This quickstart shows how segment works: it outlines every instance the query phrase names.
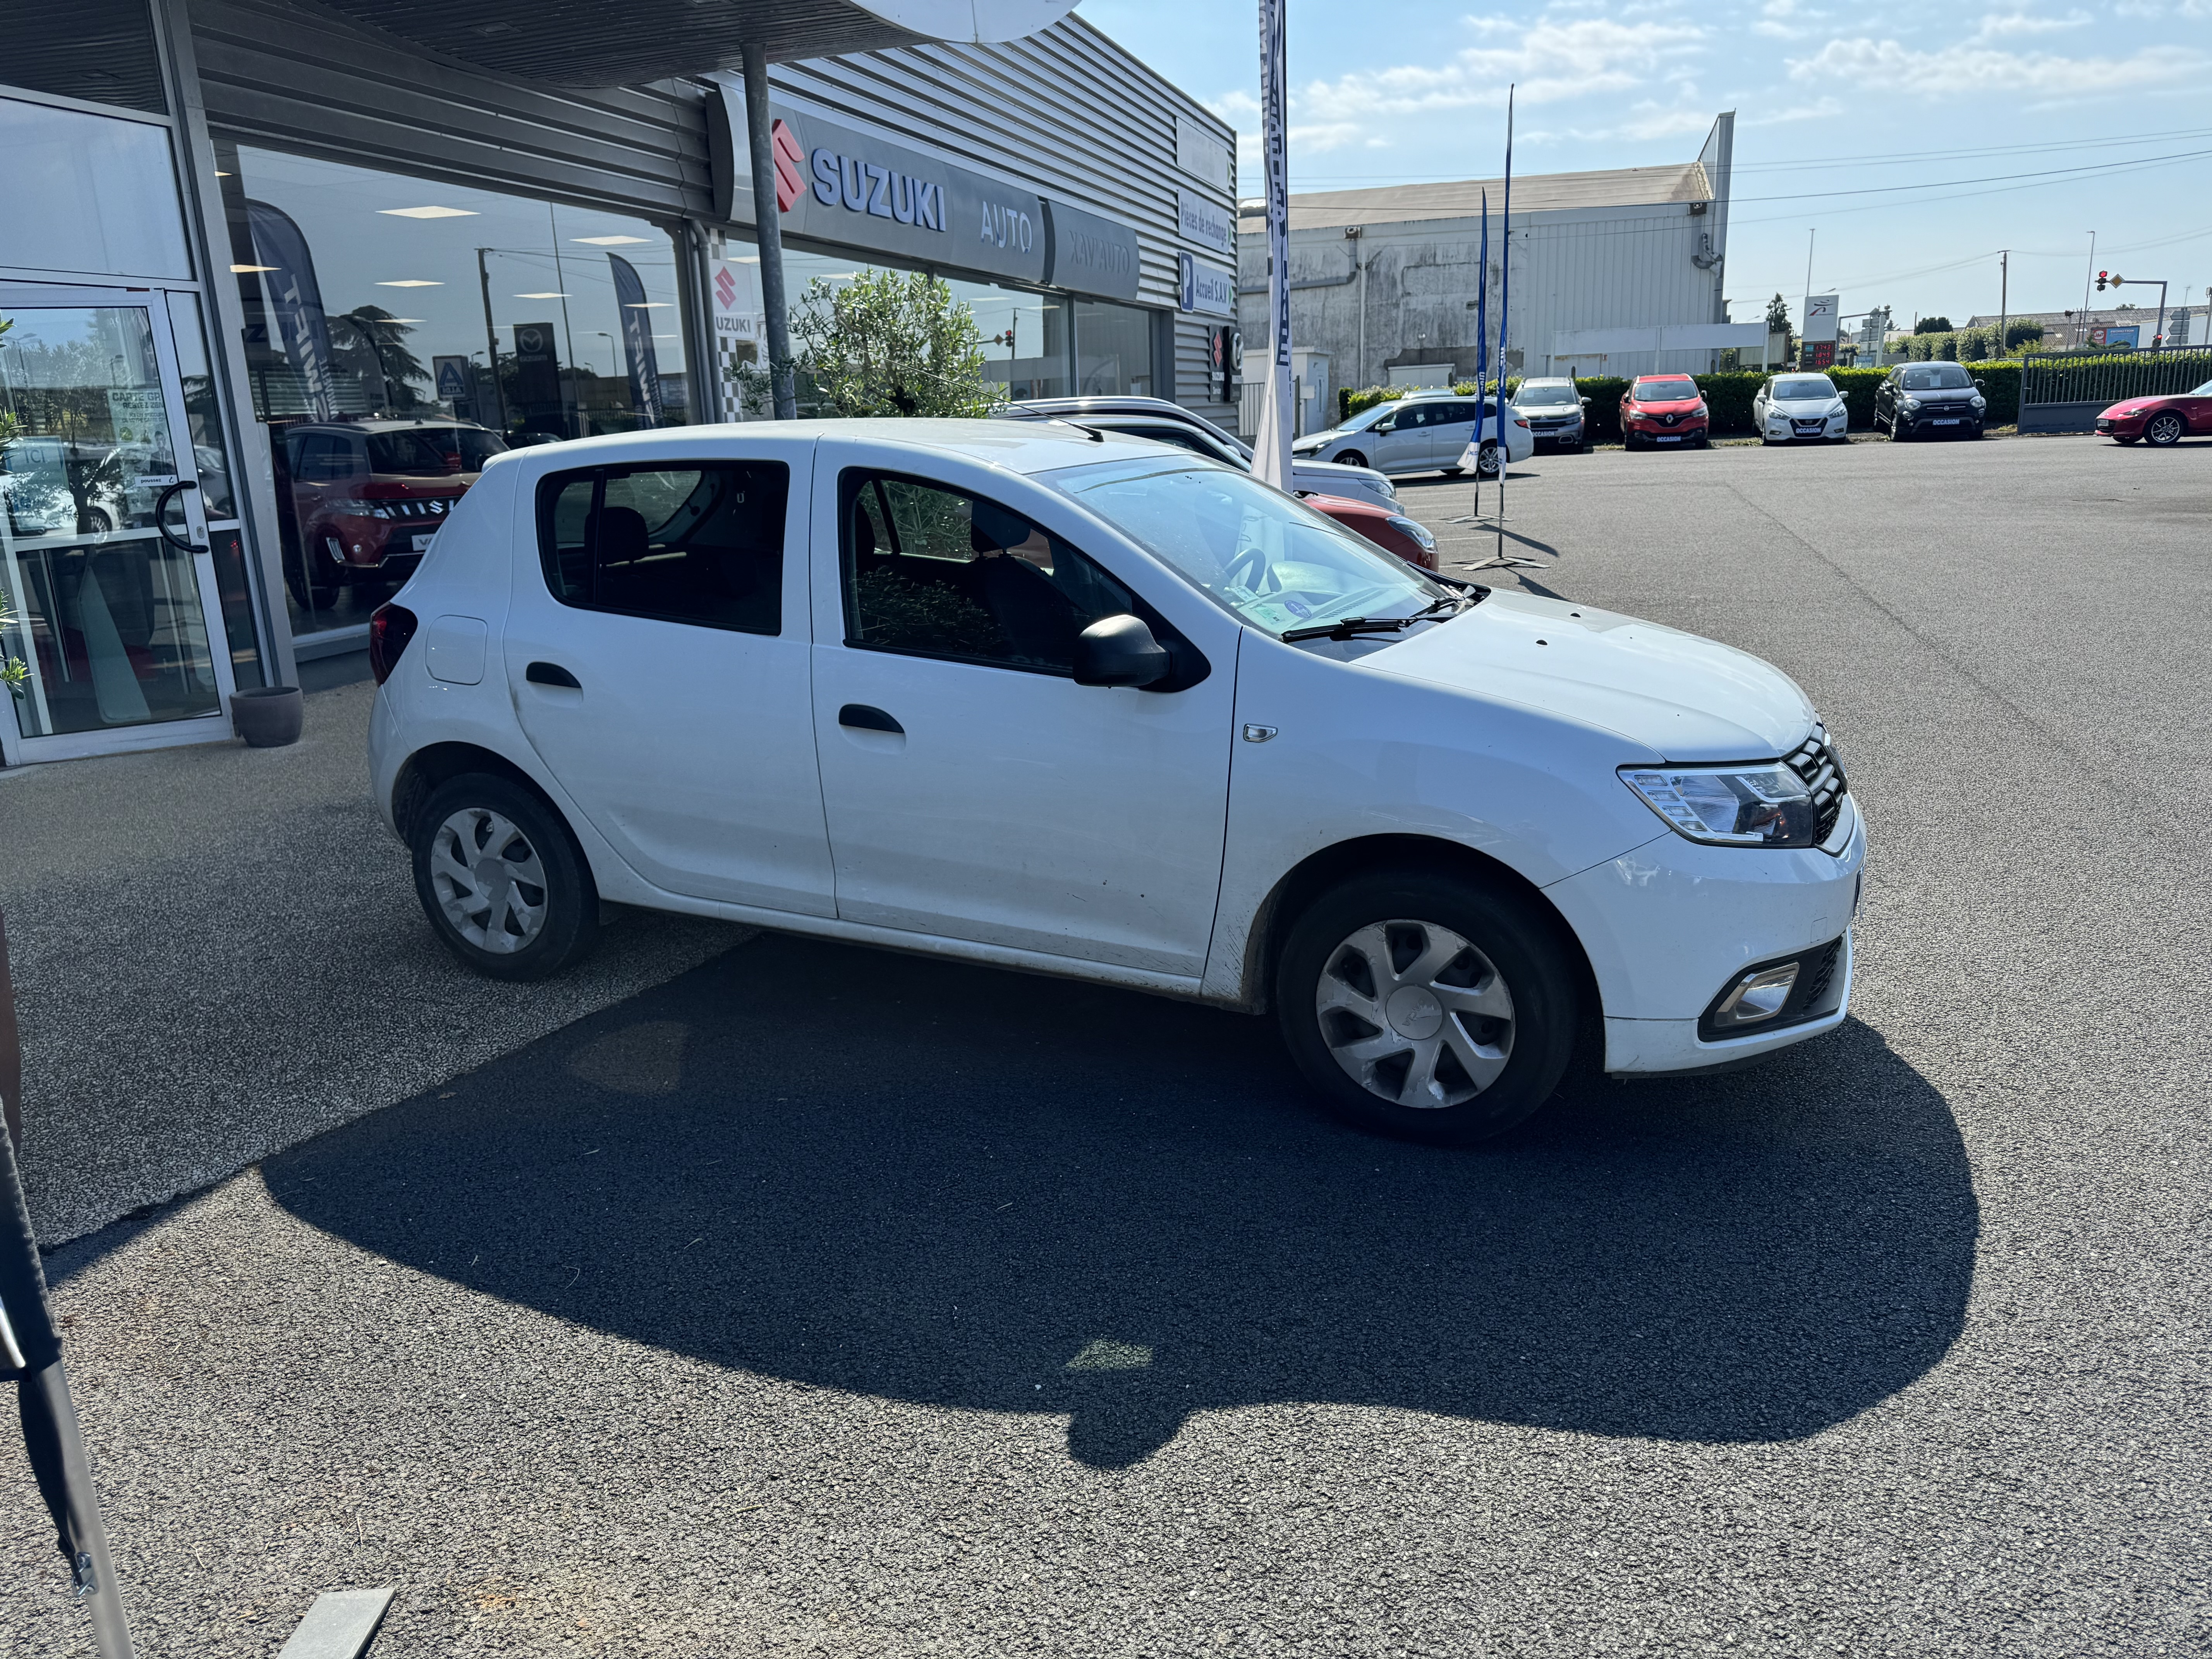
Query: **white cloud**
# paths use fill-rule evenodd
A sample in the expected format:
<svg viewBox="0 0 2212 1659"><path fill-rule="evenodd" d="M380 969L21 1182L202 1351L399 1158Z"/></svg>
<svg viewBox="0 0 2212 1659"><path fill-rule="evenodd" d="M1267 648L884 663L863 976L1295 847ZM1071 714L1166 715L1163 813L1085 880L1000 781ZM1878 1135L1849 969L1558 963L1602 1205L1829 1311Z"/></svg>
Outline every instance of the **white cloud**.
<svg viewBox="0 0 2212 1659"><path fill-rule="evenodd" d="M1508 82L1518 82L1518 101L1530 105L1634 90L1699 47L1706 32L1698 25L1656 21L1621 22L1601 17L1559 21L1547 15L1506 44L1471 46L1435 64L1400 65L1308 82L1293 89L1291 117L1324 132L1361 130L1376 121L1436 112L1504 105ZM1480 31L1494 38L1505 32L1493 25Z"/></svg>
<svg viewBox="0 0 2212 1659"><path fill-rule="evenodd" d="M1984 42L2014 36L2026 36L2060 32L2085 27L2094 21L2088 13L2076 9L2057 18L2021 12L1985 14L1972 40Z"/></svg>
<svg viewBox="0 0 2212 1659"><path fill-rule="evenodd" d="M1799 80L1856 79L1909 92L2002 91L2051 96L2118 92L2200 81L2206 67L2203 53L2147 47L2125 58L2094 57L2071 58L2050 52L2019 53L1970 45L1936 52L1908 49L1895 40L1833 39L1810 58L1786 59L1790 75Z"/></svg>

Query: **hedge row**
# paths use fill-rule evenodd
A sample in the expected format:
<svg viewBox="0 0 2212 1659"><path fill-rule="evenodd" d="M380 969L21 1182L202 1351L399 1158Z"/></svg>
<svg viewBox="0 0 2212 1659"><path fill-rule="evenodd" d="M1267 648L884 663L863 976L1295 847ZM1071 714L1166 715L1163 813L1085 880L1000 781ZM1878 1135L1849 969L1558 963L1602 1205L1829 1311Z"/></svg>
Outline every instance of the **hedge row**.
<svg viewBox="0 0 2212 1659"><path fill-rule="evenodd" d="M1707 402L1715 435L1756 435L1751 411L1753 397L1768 375L1764 370L1692 375ZM1620 442L1619 403L1632 382L1625 377L1582 377L1574 381L1579 395L1588 398L1586 438L1594 442ZM1984 386L1990 425L2011 425L2018 421L2021 364L2016 361L1972 362L1965 366ZM1844 397L1852 431L1873 428L1875 392L1890 371L1883 368L1838 368L1825 371ZM1403 398L1410 387L1374 387L1339 392L1343 420L1377 404ZM1473 381L1452 388L1462 396L1476 394ZM1518 390L1518 379L1507 381L1508 398Z"/></svg>

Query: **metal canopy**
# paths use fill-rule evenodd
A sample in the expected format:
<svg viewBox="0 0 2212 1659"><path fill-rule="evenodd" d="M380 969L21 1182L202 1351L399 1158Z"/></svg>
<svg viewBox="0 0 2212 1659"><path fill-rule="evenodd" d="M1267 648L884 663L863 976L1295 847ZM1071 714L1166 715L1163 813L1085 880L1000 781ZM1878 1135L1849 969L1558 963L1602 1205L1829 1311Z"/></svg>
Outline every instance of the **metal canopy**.
<svg viewBox="0 0 2212 1659"><path fill-rule="evenodd" d="M829 56L937 41L994 43L1022 38L1049 26L1072 9L1075 0L635 0L617 8L599 0L325 0L334 10L445 58L500 73L575 88L630 85L735 66L745 43L760 43L771 60Z"/></svg>

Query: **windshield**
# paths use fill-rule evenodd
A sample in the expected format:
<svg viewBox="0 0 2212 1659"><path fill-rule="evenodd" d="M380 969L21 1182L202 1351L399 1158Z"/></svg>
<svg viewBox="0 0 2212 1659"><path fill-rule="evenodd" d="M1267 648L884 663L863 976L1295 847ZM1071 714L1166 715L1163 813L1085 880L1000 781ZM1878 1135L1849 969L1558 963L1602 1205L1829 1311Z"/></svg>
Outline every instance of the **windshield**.
<svg viewBox="0 0 2212 1659"><path fill-rule="evenodd" d="M1239 472L1218 465L1146 460L1103 463L1042 475L1049 483L1113 524L1241 621L1273 634L1353 617L1406 617L1449 596L1445 588L1298 501Z"/></svg>
<svg viewBox="0 0 2212 1659"><path fill-rule="evenodd" d="M2204 384L2183 395L2193 396L2212 396L2212 380L2209 380Z"/></svg>
<svg viewBox="0 0 2212 1659"><path fill-rule="evenodd" d="M1635 401L1646 403L1692 401L1699 396L1694 381L1684 379L1676 380L1639 381L1635 384L1632 395Z"/></svg>
<svg viewBox="0 0 2212 1659"><path fill-rule="evenodd" d="M369 434L367 441L371 472L380 474L435 477L480 472L489 457L505 452L507 447L495 434L479 428L428 427Z"/></svg>
<svg viewBox="0 0 2212 1659"><path fill-rule="evenodd" d="M1955 364L1934 364L1923 367L1911 367L1904 371L1902 384L1904 389L1912 391L1942 389L1951 390L1968 388L1972 382L1965 368Z"/></svg>
<svg viewBox="0 0 2212 1659"><path fill-rule="evenodd" d="M1784 401L1831 399L1838 395L1832 383L1825 378L1817 376L1777 380L1771 395L1774 399Z"/></svg>
<svg viewBox="0 0 2212 1659"><path fill-rule="evenodd" d="M1516 394L1513 402L1518 407L1532 407L1571 404L1577 402L1577 395L1570 385L1539 385L1522 387Z"/></svg>

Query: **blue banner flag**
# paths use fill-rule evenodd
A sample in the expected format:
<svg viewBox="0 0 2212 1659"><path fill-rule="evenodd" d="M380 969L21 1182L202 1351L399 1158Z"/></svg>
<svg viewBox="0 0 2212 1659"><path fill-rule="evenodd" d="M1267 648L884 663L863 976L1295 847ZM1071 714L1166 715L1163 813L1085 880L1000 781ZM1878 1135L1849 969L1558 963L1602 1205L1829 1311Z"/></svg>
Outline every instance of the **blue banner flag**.
<svg viewBox="0 0 2212 1659"><path fill-rule="evenodd" d="M663 423L665 412L646 291L635 268L621 256L608 254L621 319L632 405L645 426L656 428Z"/></svg>

